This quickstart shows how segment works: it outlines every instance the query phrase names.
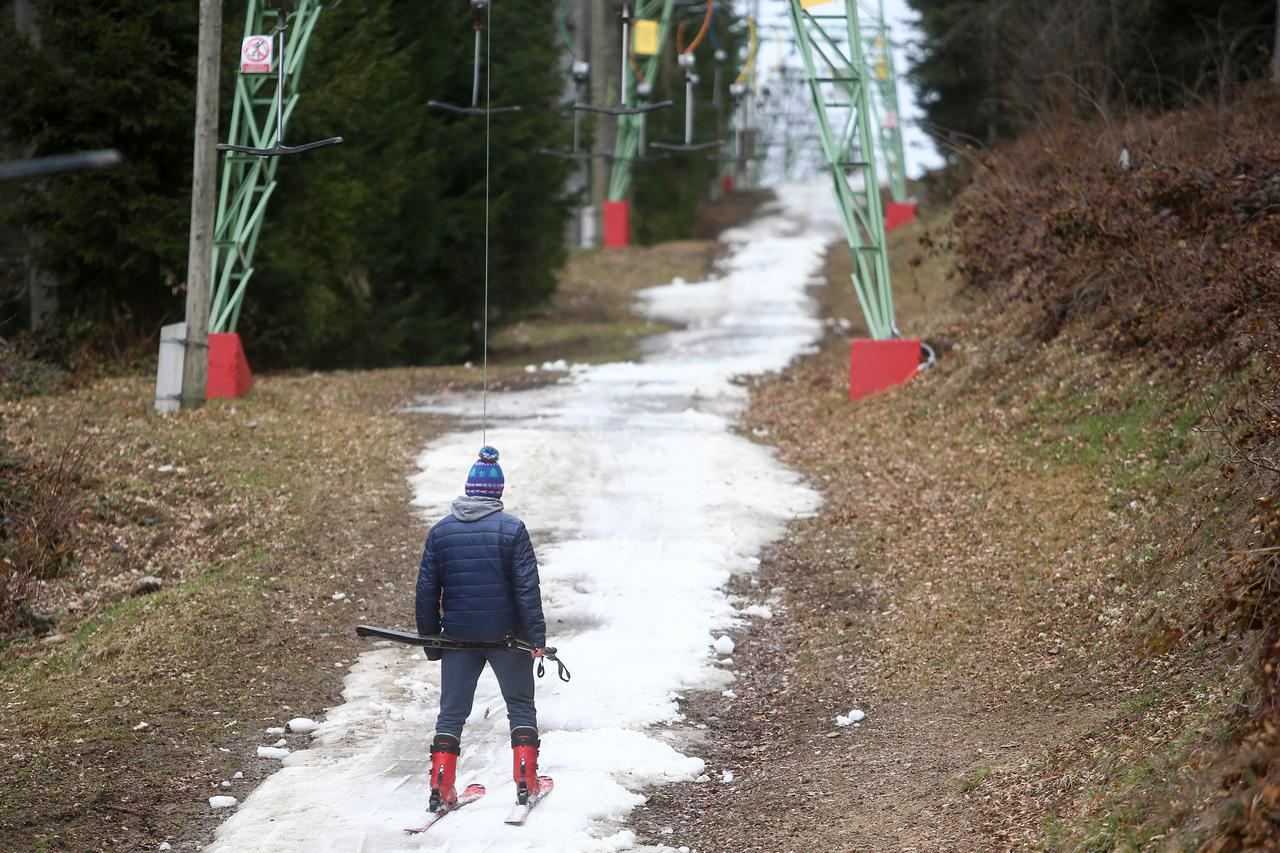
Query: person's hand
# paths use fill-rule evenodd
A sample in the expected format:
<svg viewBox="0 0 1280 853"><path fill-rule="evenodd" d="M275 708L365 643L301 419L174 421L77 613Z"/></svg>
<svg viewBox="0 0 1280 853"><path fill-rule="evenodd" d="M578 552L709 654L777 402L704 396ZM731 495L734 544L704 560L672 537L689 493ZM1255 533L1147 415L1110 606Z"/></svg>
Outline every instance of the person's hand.
<svg viewBox="0 0 1280 853"><path fill-rule="evenodd" d="M535 659L542 658L544 655L545 649L540 647L535 649L531 651L531 656Z"/></svg>

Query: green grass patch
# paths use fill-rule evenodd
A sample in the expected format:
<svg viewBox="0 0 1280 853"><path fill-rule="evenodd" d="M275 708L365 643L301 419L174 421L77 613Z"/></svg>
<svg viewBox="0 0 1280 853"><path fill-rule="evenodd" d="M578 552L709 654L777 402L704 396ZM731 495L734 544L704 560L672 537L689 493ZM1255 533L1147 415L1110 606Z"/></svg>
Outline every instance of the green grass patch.
<svg viewBox="0 0 1280 853"><path fill-rule="evenodd" d="M961 793L967 793L975 790L991 778L993 771L991 764L985 764L971 770L960 779L958 788Z"/></svg>

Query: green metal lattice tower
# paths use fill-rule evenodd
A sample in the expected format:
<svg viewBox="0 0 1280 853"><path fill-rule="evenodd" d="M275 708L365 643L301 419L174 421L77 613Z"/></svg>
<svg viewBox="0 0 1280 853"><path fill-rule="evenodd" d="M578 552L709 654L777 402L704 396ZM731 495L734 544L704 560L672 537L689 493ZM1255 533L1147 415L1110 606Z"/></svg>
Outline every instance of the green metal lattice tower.
<svg viewBox="0 0 1280 853"><path fill-rule="evenodd" d="M281 159L228 152L223 155L222 177L219 188L214 234L213 263L213 288L209 332L235 331L247 287L254 274L253 260L265 212L277 185L276 173ZM276 74L249 74L237 73L229 134L231 144L267 149L278 142L274 89L278 81ZM323 8L316 0L299 0L296 11L288 15L286 61L284 76L289 94L283 98L283 123L286 128L298 101L297 80L304 63L307 45ZM244 36L248 37L273 31L277 13L260 0L248 0Z"/></svg>
<svg viewBox="0 0 1280 853"><path fill-rule="evenodd" d="M641 113L618 116L613 162L607 196L610 201L624 201L629 194L635 158L641 154L644 137L646 114ZM659 50L645 60L643 71L646 80L654 81L659 69L661 48L667 41L676 0L639 0L635 5L635 14L638 19L657 20L659 25L658 40ZM620 65L621 69L620 91L623 106L634 106L637 102L637 80L631 69L628 53L631 47L629 36L625 43Z"/></svg>
<svg viewBox="0 0 1280 853"><path fill-rule="evenodd" d="M865 56L858 6L853 0L788 0L790 20L807 79L820 139L833 183L837 206L853 260L852 282L872 338L882 340L895 336L896 330L882 206L876 163L876 138L872 123L874 84ZM811 10L835 7L823 13Z"/></svg>

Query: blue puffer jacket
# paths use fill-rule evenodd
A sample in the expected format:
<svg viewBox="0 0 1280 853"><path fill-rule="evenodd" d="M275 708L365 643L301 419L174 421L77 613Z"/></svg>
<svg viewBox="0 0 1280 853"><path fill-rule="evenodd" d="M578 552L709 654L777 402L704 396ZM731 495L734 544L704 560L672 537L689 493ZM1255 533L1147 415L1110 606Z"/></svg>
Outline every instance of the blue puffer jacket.
<svg viewBox="0 0 1280 853"><path fill-rule="evenodd" d="M476 512L463 512L466 522L454 514L438 522L428 534L417 581L416 616L418 635L428 636L442 633L459 640L498 641L512 634L541 648L546 642L537 563L526 527L519 519L500 510L501 503L493 502L498 509L475 519Z"/></svg>

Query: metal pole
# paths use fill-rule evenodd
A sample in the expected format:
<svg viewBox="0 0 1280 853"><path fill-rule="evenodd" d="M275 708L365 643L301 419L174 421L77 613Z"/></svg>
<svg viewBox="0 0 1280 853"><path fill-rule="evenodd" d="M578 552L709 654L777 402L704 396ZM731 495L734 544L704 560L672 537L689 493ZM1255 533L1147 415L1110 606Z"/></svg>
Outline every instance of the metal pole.
<svg viewBox="0 0 1280 853"><path fill-rule="evenodd" d="M276 145L283 145L284 110L283 103L286 75L286 39L287 23L283 7L277 10L277 27L280 45L277 58L278 74L278 86L276 96L277 101L276 120Z"/></svg>
<svg viewBox="0 0 1280 853"><path fill-rule="evenodd" d="M196 112L193 166L191 219L187 276L186 326L181 402L182 409L196 409L205 403L208 360L208 326L209 322L216 190L216 151L218 123L219 71L218 50L221 42L222 12L221 0L200 0Z"/></svg>
<svg viewBox="0 0 1280 853"><path fill-rule="evenodd" d="M624 0L622 7L622 32L620 70L621 105L625 107L630 106L629 98L630 94L629 66L628 62L630 47L629 39L631 12L630 2Z"/></svg>
<svg viewBox="0 0 1280 853"><path fill-rule="evenodd" d="M611 40L607 36L606 22L609 16L603 5L591 0L583 0L580 9L588 22L590 69L589 90L591 103L600 104L605 103L608 95L607 76L608 53ZM602 160L594 159L590 161L590 200L596 219L596 234L602 233L599 223L601 205L607 198L609 165ZM593 145L596 150L610 150L614 142L613 122L594 121L593 126Z"/></svg>
<svg viewBox="0 0 1280 853"><path fill-rule="evenodd" d="M685 145L693 145L694 109L694 86L692 74L686 77L686 105L685 128Z"/></svg>
<svg viewBox="0 0 1280 853"><path fill-rule="evenodd" d="M480 27L476 27L475 32L475 40L473 64L473 92L472 107L479 106L480 88L481 79L480 74L481 48L482 43L481 38L482 32Z"/></svg>

